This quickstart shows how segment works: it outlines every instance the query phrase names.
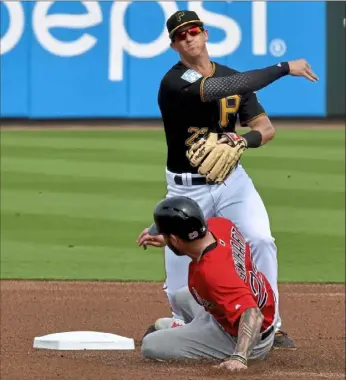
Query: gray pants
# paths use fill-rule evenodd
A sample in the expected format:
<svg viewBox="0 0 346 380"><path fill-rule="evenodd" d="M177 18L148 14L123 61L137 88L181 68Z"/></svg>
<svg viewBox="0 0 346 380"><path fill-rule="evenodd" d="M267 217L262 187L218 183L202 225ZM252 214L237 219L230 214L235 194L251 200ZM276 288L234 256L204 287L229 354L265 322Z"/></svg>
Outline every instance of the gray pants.
<svg viewBox="0 0 346 380"><path fill-rule="evenodd" d="M157 331L146 336L142 343L142 355L146 358L162 360L197 359L216 359L223 360L233 354L238 340L225 331L223 329L210 314L205 311L203 307L196 303L187 287L175 293L175 303L181 310L181 314L184 318L186 325L179 327ZM273 333L263 340L257 343L248 359L257 359L262 360L266 358L273 344L275 333L273 329Z"/></svg>

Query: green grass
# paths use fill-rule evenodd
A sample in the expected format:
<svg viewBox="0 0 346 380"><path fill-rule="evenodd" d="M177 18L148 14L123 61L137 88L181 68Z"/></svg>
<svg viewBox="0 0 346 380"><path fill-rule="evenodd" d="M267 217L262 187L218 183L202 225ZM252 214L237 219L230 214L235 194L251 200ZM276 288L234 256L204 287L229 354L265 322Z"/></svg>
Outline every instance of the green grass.
<svg viewBox="0 0 346 380"><path fill-rule="evenodd" d="M151 222L152 209L158 200L163 198L166 191L164 174L166 149L163 131L44 131L1 131L1 278L51 279L164 280L164 264L162 251L155 249L144 251L136 246L136 238L139 232ZM344 130L297 130L279 129L274 141L262 148L247 151L242 160L243 165L253 180L268 209L273 234L279 247L279 281L320 282L345 282L345 161Z"/></svg>

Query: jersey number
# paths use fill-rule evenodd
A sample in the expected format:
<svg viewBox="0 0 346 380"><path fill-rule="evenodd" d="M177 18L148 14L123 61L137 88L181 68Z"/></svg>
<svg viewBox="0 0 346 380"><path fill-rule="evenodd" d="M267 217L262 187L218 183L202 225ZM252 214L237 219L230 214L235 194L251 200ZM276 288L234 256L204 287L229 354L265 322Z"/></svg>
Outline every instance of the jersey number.
<svg viewBox="0 0 346 380"><path fill-rule="evenodd" d="M188 130L189 133L193 133L192 134L185 142L185 145L190 146L194 144L198 139L203 137L207 132L208 134L208 128L204 128L190 127Z"/></svg>
<svg viewBox="0 0 346 380"><path fill-rule="evenodd" d="M220 118L219 123L220 127L224 128L227 127L229 121L228 116L229 118L229 114L234 114L238 111L240 103L240 96L236 95L235 95L220 99L219 102Z"/></svg>
<svg viewBox="0 0 346 380"><path fill-rule="evenodd" d="M255 272L251 271L250 274L250 285L253 293L256 298L257 296L257 301L258 307L260 310L264 307L266 303L268 298L268 294L264 284L263 279L261 281L258 277Z"/></svg>

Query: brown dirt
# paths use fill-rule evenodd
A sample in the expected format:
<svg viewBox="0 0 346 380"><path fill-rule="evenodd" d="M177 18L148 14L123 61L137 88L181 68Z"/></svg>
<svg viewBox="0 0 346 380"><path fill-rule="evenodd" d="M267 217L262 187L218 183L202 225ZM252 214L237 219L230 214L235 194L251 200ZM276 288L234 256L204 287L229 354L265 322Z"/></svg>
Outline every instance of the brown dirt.
<svg viewBox="0 0 346 380"><path fill-rule="evenodd" d="M54 351L32 349L34 337L62 331L83 330L110 332L133 338L138 343L147 327L158 317L169 316L170 312L160 283L58 282L1 281L1 380L50 380L54 379L67 380L138 380L162 380L167 377L172 380L183 380L270 379L310 379L345 379L345 294L343 285L320 285L280 284L281 312L286 328L297 342L298 347L297 351L273 351L267 361L259 363L252 363L245 374L231 374L214 370L210 363L154 363L142 359L138 345L135 351Z"/></svg>

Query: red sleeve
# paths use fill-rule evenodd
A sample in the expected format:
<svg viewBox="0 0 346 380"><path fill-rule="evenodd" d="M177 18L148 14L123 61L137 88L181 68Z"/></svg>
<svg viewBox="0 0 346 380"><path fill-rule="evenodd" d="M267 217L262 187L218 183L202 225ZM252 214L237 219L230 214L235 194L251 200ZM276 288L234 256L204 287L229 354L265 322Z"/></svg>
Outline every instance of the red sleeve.
<svg viewBox="0 0 346 380"><path fill-rule="evenodd" d="M212 272L209 268L208 273L205 273L205 281L209 294L209 298L216 308L225 314L230 324L236 327L242 314L249 308L256 308L257 304L253 297L253 295L250 290L241 278L236 274L235 270L227 265L218 265Z"/></svg>

